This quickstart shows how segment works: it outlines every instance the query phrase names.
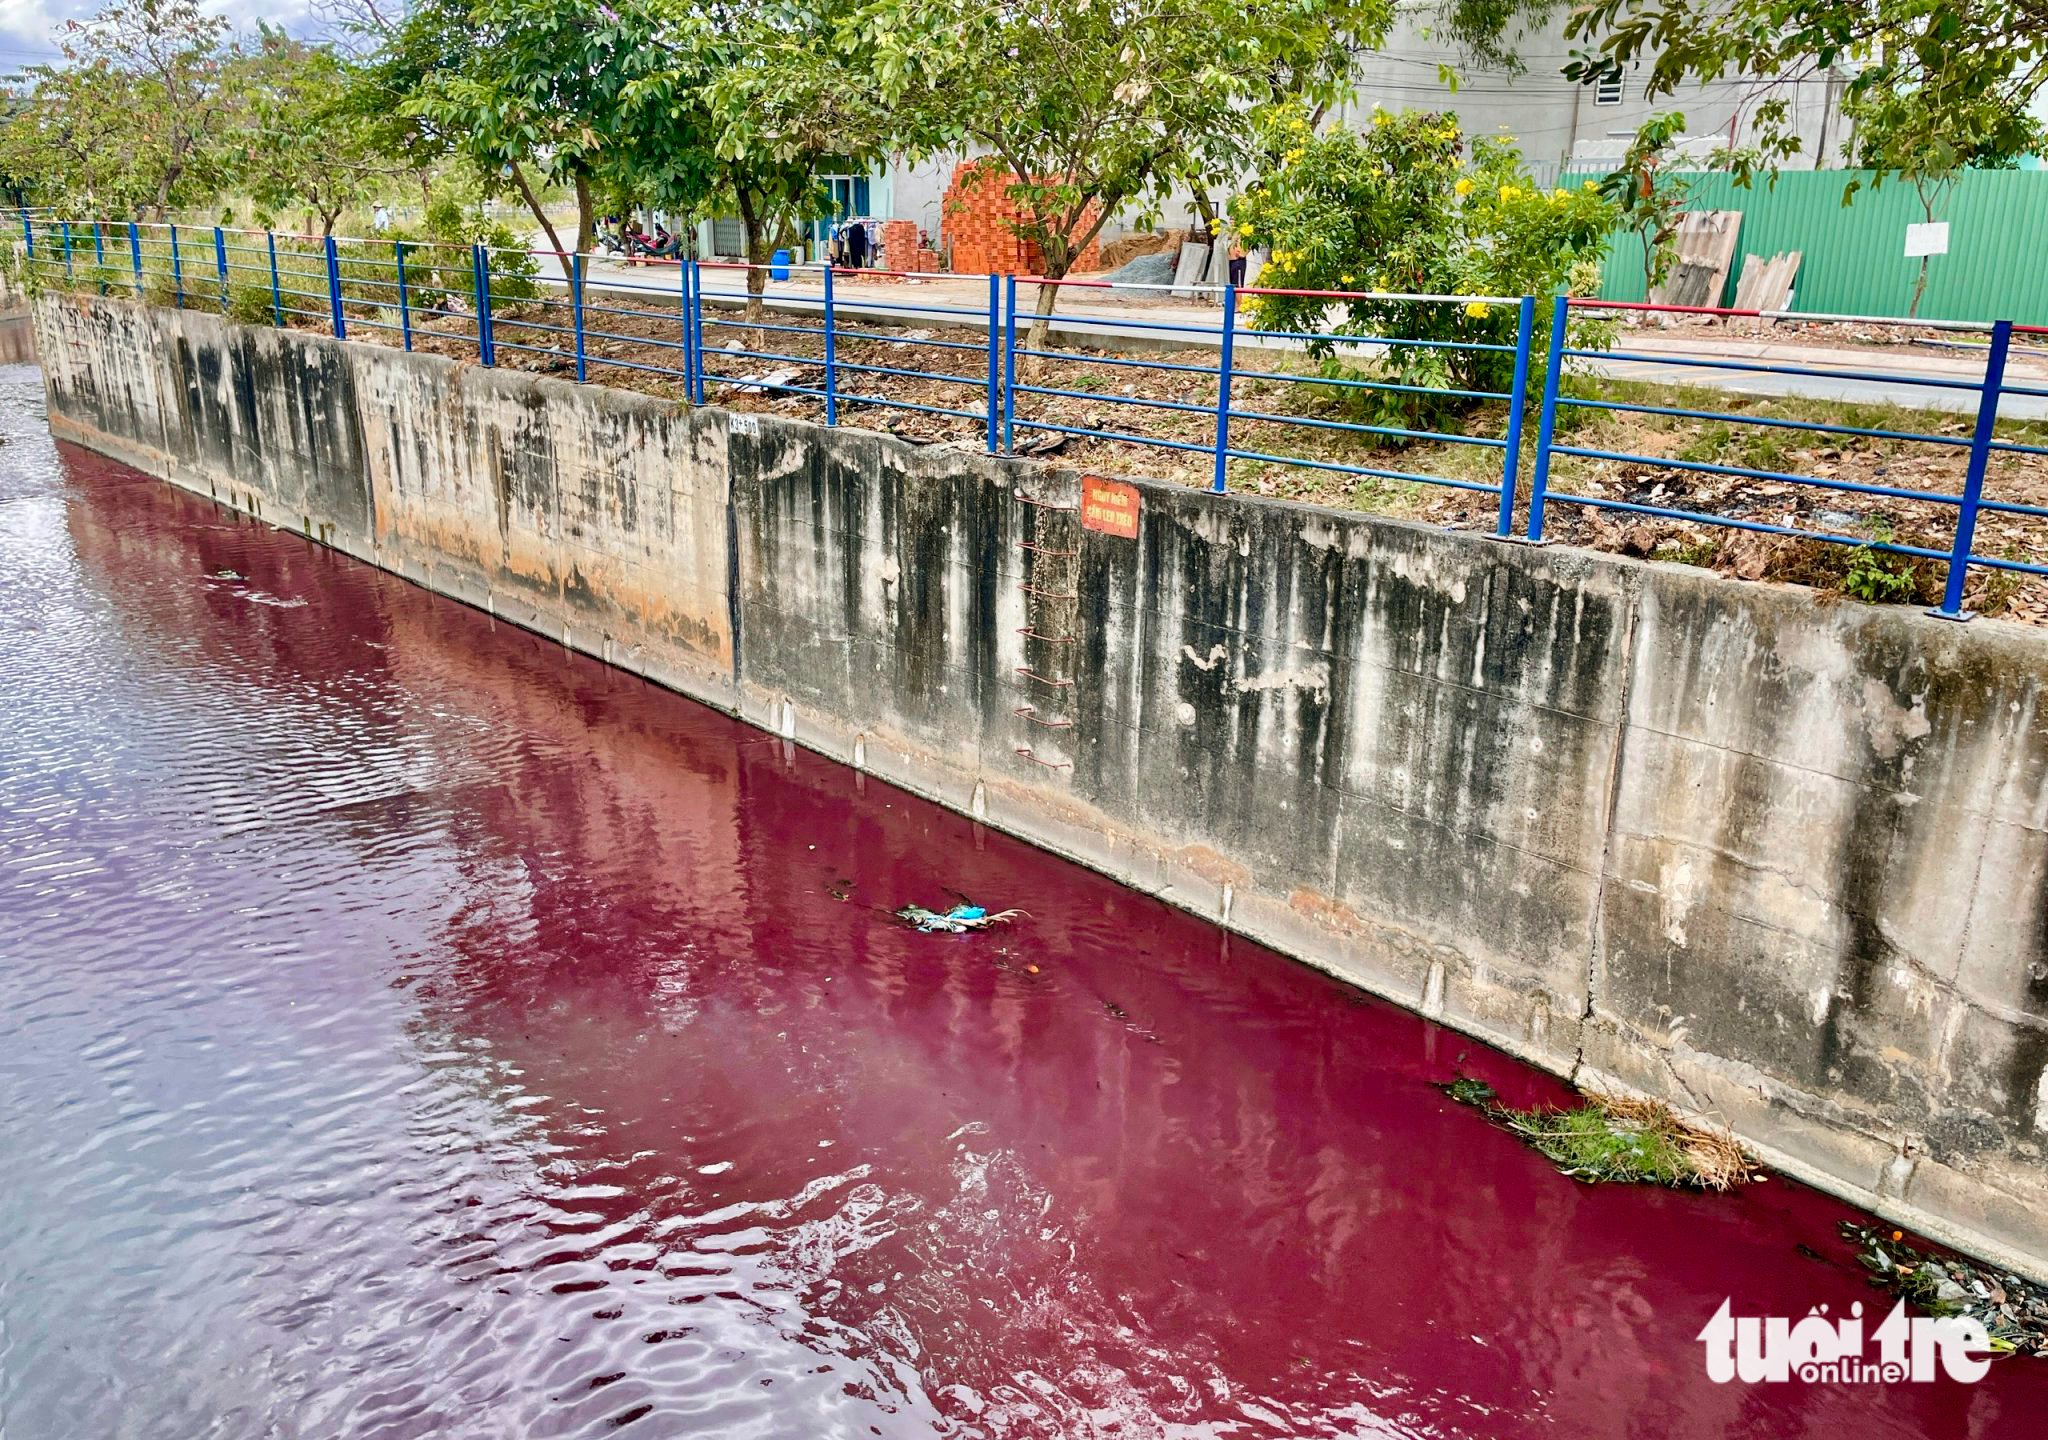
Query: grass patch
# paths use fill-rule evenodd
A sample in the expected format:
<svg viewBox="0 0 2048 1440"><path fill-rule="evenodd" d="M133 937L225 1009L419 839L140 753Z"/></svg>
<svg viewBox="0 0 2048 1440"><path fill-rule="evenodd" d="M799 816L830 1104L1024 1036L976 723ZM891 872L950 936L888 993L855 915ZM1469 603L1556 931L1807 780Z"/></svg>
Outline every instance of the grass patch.
<svg viewBox="0 0 2048 1440"><path fill-rule="evenodd" d="M1671 1187L1725 1191L1759 1177L1759 1172L1729 1133L1688 1124L1661 1101L1589 1094L1581 1105L1569 1108L1540 1107L1524 1110L1506 1106L1487 1083L1462 1075L1439 1088L1456 1101L1473 1106L1548 1158L1564 1174L1582 1182L1650 1183Z"/></svg>

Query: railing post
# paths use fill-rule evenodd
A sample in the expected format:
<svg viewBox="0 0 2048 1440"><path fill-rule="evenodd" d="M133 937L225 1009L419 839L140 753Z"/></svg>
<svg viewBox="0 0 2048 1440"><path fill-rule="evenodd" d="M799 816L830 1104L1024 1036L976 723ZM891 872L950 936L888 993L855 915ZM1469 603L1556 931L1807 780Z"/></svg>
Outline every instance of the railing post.
<svg viewBox="0 0 2048 1440"><path fill-rule="evenodd" d="M2011 320L1996 321L1992 332L1964 488L1958 512L1955 535L1943 600L1930 614L1957 621L1967 620L1972 613L1961 608L1985 477L2003 389L2003 380L2013 325Z"/></svg>
<svg viewBox="0 0 2048 1440"><path fill-rule="evenodd" d="M24 206L19 210L23 227L27 259L33 262L35 251L33 230L27 208Z"/></svg>
<svg viewBox="0 0 2048 1440"><path fill-rule="evenodd" d="M65 268L67 280L73 276L72 241L68 220L60 220L61 241Z"/></svg>
<svg viewBox="0 0 2048 1440"><path fill-rule="evenodd" d="M473 271L480 363L487 367L494 366L494 352L492 343L488 265L488 252L482 244L473 244Z"/></svg>
<svg viewBox="0 0 2048 1440"><path fill-rule="evenodd" d="M337 248L334 238L330 235L325 238L324 244L328 278L333 331L336 338L347 338Z"/></svg>
<svg viewBox="0 0 2048 1440"><path fill-rule="evenodd" d="M697 342L694 315L695 296L698 282L696 259L679 256L680 320L683 338L685 393L691 405L699 404Z"/></svg>
<svg viewBox="0 0 2048 1440"><path fill-rule="evenodd" d="M694 343L690 318L693 286L692 269L695 263L693 259L679 255L680 315L683 343L684 385L686 401L696 404Z"/></svg>
<svg viewBox="0 0 2048 1440"><path fill-rule="evenodd" d="M269 270L273 307L274 326L282 329L284 324L276 246L274 232L266 231L269 261Z"/></svg>
<svg viewBox="0 0 2048 1440"><path fill-rule="evenodd" d="M1517 340L1512 382L1509 393L1509 412L1506 432L1500 503L1496 535L1502 538L1510 537L1517 486L1525 409L1525 392L1527 386L1533 336L1534 296L1523 296L1517 314Z"/></svg>
<svg viewBox="0 0 2048 1440"><path fill-rule="evenodd" d="M1568 299L1560 294L1554 300L1543 396L1540 409L1538 437L1532 470L1529 523L1527 537L1531 543L1541 543L1544 505L1548 482L1568 316Z"/></svg>
<svg viewBox="0 0 2048 1440"><path fill-rule="evenodd" d="M1000 365L999 349L1001 328L1000 297L1000 278L992 272L988 277L988 318L986 443L989 454L997 453L999 447Z"/></svg>
<svg viewBox="0 0 2048 1440"><path fill-rule="evenodd" d="M96 282L98 293L105 296L106 288L104 276L105 264L104 242L101 222L95 219L92 223L96 266Z"/></svg>
<svg viewBox="0 0 2048 1440"><path fill-rule="evenodd" d="M1212 491L1220 494L1226 490L1226 472L1229 444L1229 426L1237 301L1236 285L1226 285L1224 295L1224 311L1218 372L1218 392L1216 405L1215 446Z"/></svg>
<svg viewBox="0 0 2048 1440"><path fill-rule="evenodd" d="M826 422L828 426L837 426L836 365L836 325L834 307L834 268L829 258L823 267L824 283L824 300L823 304L826 405Z"/></svg>
<svg viewBox="0 0 2048 1440"><path fill-rule="evenodd" d="M570 276L577 382L587 382L587 367L584 310L584 257L580 252L571 256Z"/></svg>
<svg viewBox="0 0 2048 1440"><path fill-rule="evenodd" d="M216 226L213 232L220 293L221 310L225 314L229 311L230 297L229 273L223 228Z"/></svg>
<svg viewBox="0 0 2048 1440"><path fill-rule="evenodd" d="M182 310L185 305L185 295L182 279L182 263L179 248L179 236L175 223L170 223L168 228L171 262L173 275L175 304Z"/></svg>
<svg viewBox="0 0 2048 1440"><path fill-rule="evenodd" d="M1001 450L1004 454L1013 452L1016 369L1016 276L1012 274L1004 278L1003 371Z"/></svg>
<svg viewBox="0 0 2048 1440"><path fill-rule="evenodd" d="M404 350L411 352L413 345L403 247L404 241L393 241L397 288L401 320L401 330Z"/></svg>
<svg viewBox="0 0 2048 1440"><path fill-rule="evenodd" d="M139 300L144 293L143 269L139 228L136 222L130 221L127 226L128 237L136 295Z"/></svg>
<svg viewBox="0 0 2048 1440"><path fill-rule="evenodd" d="M706 385L706 369L704 357L704 292L701 265L693 258L690 263L689 290L689 323L691 352L694 357L694 403L701 406L705 403Z"/></svg>

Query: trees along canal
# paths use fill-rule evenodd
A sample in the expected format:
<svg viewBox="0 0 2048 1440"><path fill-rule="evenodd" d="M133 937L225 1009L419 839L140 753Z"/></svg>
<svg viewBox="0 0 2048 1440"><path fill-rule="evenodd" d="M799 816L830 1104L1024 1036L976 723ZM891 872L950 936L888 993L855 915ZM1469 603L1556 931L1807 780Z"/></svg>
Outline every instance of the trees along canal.
<svg viewBox="0 0 2048 1440"><path fill-rule="evenodd" d="M982 183L1002 185L1018 212L1012 228L1040 257L1045 278L1063 279L1107 221L1122 214L1155 215L1177 182L1199 188L1232 183L1257 164L1256 140L1270 107L1285 100L1326 98L1349 86L1352 60L1360 49L1377 48L1393 21L1392 0L1326 0L1322 3L1246 6L1227 0L1186 3L1033 0L995 9L963 0L872 0L857 20L872 37L880 99L900 131L922 145L983 151L990 159ZM1058 287L1040 286L1029 347L1042 350Z"/></svg>
<svg viewBox="0 0 2048 1440"><path fill-rule="evenodd" d="M232 41L226 19L205 13L193 0L141 0L110 6L82 25L74 23L59 33L63 63L26 66L23 74L34 89L19 101L0 130L0 171L40 203L63 204L82 216L144 214L160 220L171 206L191 199L211 199L236 166L231 134L247 118L238 113L241 50Z"/></svg>

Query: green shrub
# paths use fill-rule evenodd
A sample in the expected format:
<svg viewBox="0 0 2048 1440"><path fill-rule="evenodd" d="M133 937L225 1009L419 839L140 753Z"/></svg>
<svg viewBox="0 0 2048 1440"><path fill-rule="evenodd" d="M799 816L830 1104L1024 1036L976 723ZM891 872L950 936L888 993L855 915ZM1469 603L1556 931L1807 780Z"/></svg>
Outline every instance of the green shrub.
<svg viewBox="0 0 2048 1440"><path fill-rule="evenodd" d="M147 303L166 308L176 308L179 304L179 290L172 274L167 270L152 270L145 271L143 298Z"/></svg>
<svg viewBox="0 0 2048 1440"><path fill-rule="evenodd" d="M231 281L226 314L233 321L247 325L275 326L277 316L272 294L267 286L251 282Z"/></svg>
<svg viewBox="0 0 2048 1440"><path fill-rule="evenodd" d="M1363 134L1341 129L1316 135L1301 114L1286 115L1266 138L1271 164L1231 211L1241 241L1272 251L1260 283L1279 288L1510 297L1592 292L1616 211L1592 186L1545 192L1530 179L1513 144L1489 137L1466 143L1454 115L1410 112L1397 117L1379 112ZM1259 328L1325 335L1373 336L1408 342L1365 353L1330 338L1306 342L1328 373L1374 376L1421 391L1358 391L1376 424L1431 429L1474 407L1471 398L1439 393L1450 389L1506 391L1512 379L1519 316L1515 305L1350 299L1332 325L1326 299L1262 295L1251 311ZM1612 321L1573 319L1573 348L1599 348L1613 335ZM1548 303L1538 303L1534 343L1539 370L1550 320ZM1482 351L1443 348L1446 342L1506 347Z"/></svg>
<svg viewBox="0 0 2048 1440"><path fill-rule="evenodd" d="M1855 551L1839 585L1843 593L1868 603L1904 603L1914 598L1918 582L1915 568L1907 558L1864 545Z"/></svg>
<svg viewBox="0 0 2048 1440"><path fill-rule="evenodd" d="M1892 526L1884 520L1873 520L1870 525L1872 543L1854 550L1839 583L1842 593L1871 604L1909 602L1917 596L1920 580L1919 567L1913 558L1877 548L1894 542Z"/></svg>

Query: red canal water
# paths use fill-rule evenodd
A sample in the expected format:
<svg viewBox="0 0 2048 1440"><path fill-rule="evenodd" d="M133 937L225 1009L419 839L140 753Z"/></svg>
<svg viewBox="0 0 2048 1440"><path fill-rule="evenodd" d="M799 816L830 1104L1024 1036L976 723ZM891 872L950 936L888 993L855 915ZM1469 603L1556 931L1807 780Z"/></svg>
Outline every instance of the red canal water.
<svg viewBox="0 0 2048 1440"><path fill-rule="evenodd" d="M1519 1100L1557 1097L1553 1081L1098 877L441 598L47 439L34 371L7 370L0 389L0 1429L12 1440L78 1437L990 1436L1985 1437L2044 1433L2048 1364L2004 1361L1979 1385L1712 1385L1694 1337L1725 1296L1753 1315L1872 1300L1833 1232L1843 1206L1781 1181L1729 1198L1577 1185L1429 1086L1463 1065ZM885 912L958 894L1031 913L999 934L921 937Z"/></svg>

